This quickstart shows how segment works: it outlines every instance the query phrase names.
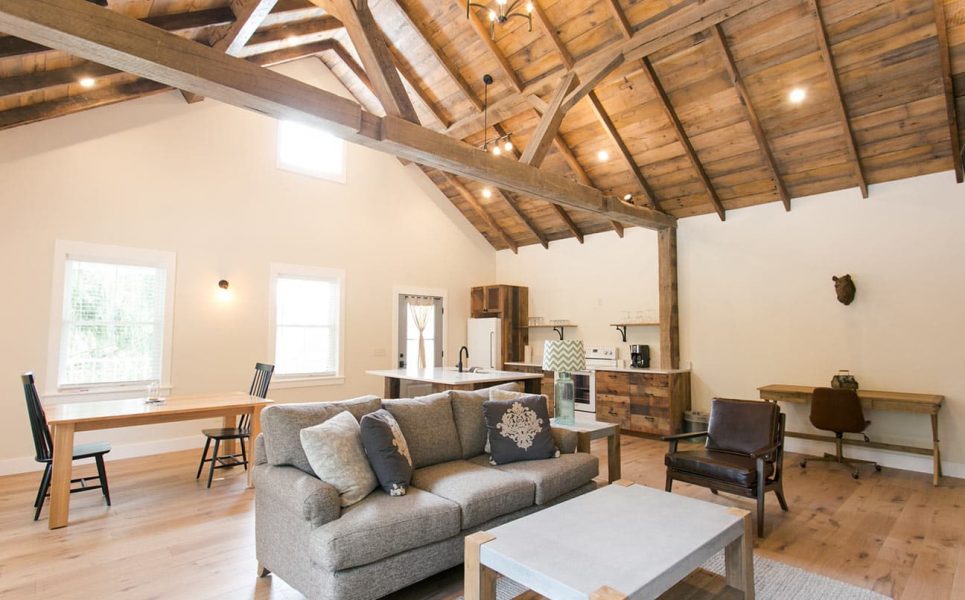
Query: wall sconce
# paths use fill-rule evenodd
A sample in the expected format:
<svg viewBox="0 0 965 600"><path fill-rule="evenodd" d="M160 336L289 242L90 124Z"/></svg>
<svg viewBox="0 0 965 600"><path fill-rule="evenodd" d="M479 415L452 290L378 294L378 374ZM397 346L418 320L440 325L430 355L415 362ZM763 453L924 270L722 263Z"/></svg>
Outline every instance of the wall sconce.
<svg viewBox="0 0 965 600"><path fill-rule="evenodd" d="M218 296L219 300L224 301L228 301L232 298L232 293L230 289L229 282L226 280L220 280L218 283L219 290L218 291Z"/></svg>

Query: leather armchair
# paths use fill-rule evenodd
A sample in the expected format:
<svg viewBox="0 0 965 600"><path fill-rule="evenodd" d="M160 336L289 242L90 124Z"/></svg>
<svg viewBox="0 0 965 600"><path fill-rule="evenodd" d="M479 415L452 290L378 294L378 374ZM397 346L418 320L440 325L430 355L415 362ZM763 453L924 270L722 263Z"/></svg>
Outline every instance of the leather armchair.
<svg viewBox="0 0 965 600"><path fill-rule="evenodd" d="M723 491L757 499L757 534L764 538L764 499L767 491L774 491L783 511L789 510L783 492L782 472L785 417L776 403L744 400L713 399L708 431L681 434L662 438L670 443L665 459L666 473L666 491L671 492L674 479L709 488L713 494ZM682 450L678 448L679 441L707 435L705 448Z"/></svg>

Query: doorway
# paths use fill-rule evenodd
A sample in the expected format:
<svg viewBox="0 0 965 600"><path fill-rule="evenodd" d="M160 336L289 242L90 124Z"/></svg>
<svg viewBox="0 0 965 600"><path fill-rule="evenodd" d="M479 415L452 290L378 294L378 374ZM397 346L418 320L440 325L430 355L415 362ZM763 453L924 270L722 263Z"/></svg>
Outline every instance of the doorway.
<svg viewBox="0 0 965 600"><path fill-rule="evenodd" d="M444 298L440 296L398 294L398 310L397 367L402 368L420 368L431 369L444 366Z"/></svg>

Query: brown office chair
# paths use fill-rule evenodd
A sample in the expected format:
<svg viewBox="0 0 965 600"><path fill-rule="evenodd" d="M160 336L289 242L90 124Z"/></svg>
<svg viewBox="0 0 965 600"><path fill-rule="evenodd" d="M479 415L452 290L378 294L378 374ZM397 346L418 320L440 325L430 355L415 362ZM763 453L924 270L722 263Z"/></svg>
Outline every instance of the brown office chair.
<svg viewBox="0 0 965 600"><path fill-rule="evenodd" d="M882 470L876 462L856 459L844 459L843 454L843 433L861 433L866 441L870 441L864 433L870 422L865 419L860 399L856 391L847 389L817 388L813 392L810 414L810 420L813 426L821 430L835 432L836 454L825 453L823 457L803 459L800 463L801 468L806 468L808 461L833 462L842 464L850 468L854 479L859 479L858 464L872 464L877 472Z"/></svg>
<svg viewBox="0 0 965 600"><path fill-rule="evenodd" d="M670 493L674 479L709 488L716 495L719 490L757 499L757 535L764 538L764 498L767 491L775 492L782 510L789 510L783 492L782 471L785 416L776 403L744 400L713 399L708 431L681 434L662 438L669 441L669 450L665 458L666 472L666 491ZM699 437L707 435L705 447L700 450L677 451L678 442L683 439Z"/></svg>

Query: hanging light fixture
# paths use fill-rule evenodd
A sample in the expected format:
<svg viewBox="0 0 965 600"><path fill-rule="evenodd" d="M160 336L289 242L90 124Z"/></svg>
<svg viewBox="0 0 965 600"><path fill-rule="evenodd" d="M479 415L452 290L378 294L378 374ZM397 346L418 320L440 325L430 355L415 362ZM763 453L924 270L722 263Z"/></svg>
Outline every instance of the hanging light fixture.
<svg viewBox="0 0 965 600"><path fill-rule="evenodd" d="M485 4L467 1L467 19L470 18L472 8L486 9L490 23L490 33L491 39L495 39L495 27L497 23L502 24L506 23L512 18L516 17L526 19L528 23L528 31L532 32L533 28L532 23L532 14L534 6L532 1L525 3L525 13L522 6L519 11L515 9L522 4L522 0L515 0L511 2L507 0L496 0L496 8L492 8Z"/></svg>
<svg viewBox="0 0 965 600"><path fill-rule="evenodd" d="M512 133L508 133L501 135L496 135L491 141L488 137L488 91L489 87L494 81L493 77L486 73L483 77L483 81L485 85L484 102L483 113L484 111L484 142L482 146L482 150L489 152L496 156L500 156L503 152L510 153L514 148L511 138Z"/></svg>

